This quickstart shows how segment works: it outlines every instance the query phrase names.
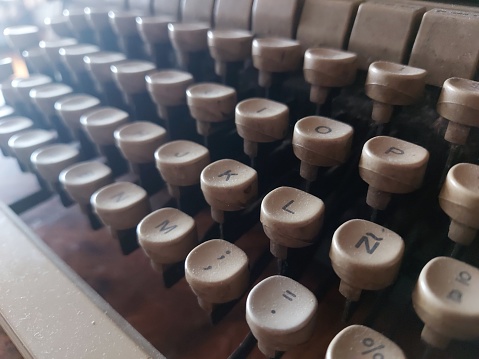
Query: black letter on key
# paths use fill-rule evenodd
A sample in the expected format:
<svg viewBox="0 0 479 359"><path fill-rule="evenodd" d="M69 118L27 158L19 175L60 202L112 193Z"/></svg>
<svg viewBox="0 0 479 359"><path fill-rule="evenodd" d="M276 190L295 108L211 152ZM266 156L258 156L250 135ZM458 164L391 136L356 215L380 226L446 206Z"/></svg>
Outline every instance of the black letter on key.
<svg viewBox="0 0 479 359"><path fill-rule="evenodd" d="M235 175L239 175L236 173L232 173L231 174L232 170L228 170L223 173L218 175L218 177L220 177L227 176L226 181L229 181L230 177Z"/></svg>
<svg viewBox="0 0 479 359"><path fill-rule="evenodd" d="M399 155L403 155L404 153L404 151L396 147L391 147L385 152L386 154L393 153Z"/></svg>
<svg viewBox="0 0 479 359"><path fill-rule="evenodd" d="M366 250L368 254L373 254L378 247L380 243L378 243L384 239L376 236L372 233L368 232L367 234L366 232L366 236L362 236L360 240L356 243L355 248L360 248L363 243L364 243ZM372 238L378 242L373 243L375 244L371 248L369 240L368 236Z"/></svg>
<svg viewBox="0 0 479 359"><path fill-rule="evenodd" d="M121 192L111 197L112 198L116 198L116 201L114 201L118 203L120 202L124 199L128 197L129 196L125 195L125 192Z"/></svg>
<svg viewBox="0 0 479 359"><path fill-rule="evenodd" d="M295 212L287 208L293 203L294 203L294 200L292 200L290 201L282 207L283 210L289 213L294 214L295 214Z"/></svg>
<svg viewBox="0 0 479 359"><path fill-rule="evenodd" d="M165 235L166 234L170 232L176 228L177 228L177 225L172 225L168 227L169 222L170 224L169 220L166 220L164 221L155 227L156 228L162 227L160 228L160 232L165 231Z"/></svg>

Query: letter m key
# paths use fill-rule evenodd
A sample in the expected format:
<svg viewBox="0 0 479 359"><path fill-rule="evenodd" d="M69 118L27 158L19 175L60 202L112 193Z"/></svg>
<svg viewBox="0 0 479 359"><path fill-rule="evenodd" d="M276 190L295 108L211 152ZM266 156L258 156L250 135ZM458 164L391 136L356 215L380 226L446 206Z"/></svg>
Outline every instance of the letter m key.
<svg viewBox="0 0 479 359"><path fill-rule="evenodd" d="M168 226L170 222L168 221L170 220L166 220L164 221L155 227L156 228L160 228L160 232L163 232L164 230L165 234L166 234L170 232L176 228L177 228L177 225L174 225Z"/></svg>

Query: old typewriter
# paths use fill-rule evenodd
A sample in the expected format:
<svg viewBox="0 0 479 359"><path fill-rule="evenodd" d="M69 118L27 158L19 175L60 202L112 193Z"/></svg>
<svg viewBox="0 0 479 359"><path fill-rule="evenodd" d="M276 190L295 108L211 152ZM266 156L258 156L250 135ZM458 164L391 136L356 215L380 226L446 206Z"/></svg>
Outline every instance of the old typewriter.
<svg viewBox="0 0 479 359"><path fill-rule="evenodd" d="M1 186L0 237L0 353L2 358L308 358L351 359L434 358L479 359L479 81L479 9L475 0L458 4L422 1L358 0L157 0L153 1L103 1L25 2L20 9L31 12L19 23L8 22L2 33L10 48L0 60L0 88L5 103L0 109ZM15 0L0 5L14 8Z"/></svg>

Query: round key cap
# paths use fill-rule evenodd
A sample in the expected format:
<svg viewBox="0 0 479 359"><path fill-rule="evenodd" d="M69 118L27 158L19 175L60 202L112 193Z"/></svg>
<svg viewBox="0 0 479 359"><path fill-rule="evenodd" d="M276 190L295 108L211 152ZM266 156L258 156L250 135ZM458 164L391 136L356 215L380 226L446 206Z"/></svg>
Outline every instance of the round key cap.
<svg viewBox="0 0 479 359"><path fill-rule="evenodd" d="M56 133L52 131L48 131L39 129L31 129L33 130L28 130L13 136L8 140L8 145L11 153L13 153L23 168L33 171L33 167L30 161L30 156L35 150L53 142L56 140Z"/></svg>
<svg viewBox="0 0 479 359"><path fill-rule="evenodd" d="M156 164L161 176L167 183L170 194L175 198L179 198L179 191L178 187L183 186L191 186L200 183L200 176L202 171L210 162L209 150L205 147L190 141L179 140L167 143L159 148L155 153Z"/></svg>
<svg viewBox="0 0 479 359"><path fill-rule="evenodd" d="M294 40L279 38L261 38L257 39L254 39L252 45L253 66L259 70L259 75L258 82L261 87L270 87L272 73L278 73L291 72L296 70L300 67L303 56L303 51L299 42Z"/></svg>
<svg viewBox="0 0 479 359"><path fill-rule="evenodd" d="M39 32L39 28L37 26L27 25L20 25L16 26L8 27L3 30L3 34L5 37L10 47L21 51L22 50L35 46L37 46L40 40Z"/></svg>
<svg viewBox="0 0 479 359"><path fill-rule="evenodd" d="M31 103L31 100L29 94L32 89L36 87L52 83L52 79L48 76L40 74L32 74L26 78L17 78L11 81L12 86L17 92L22 101L27 104Z"/></svg>
<svg viewBox="0 0 479 359"><path fill-rule="evenodd" d="M193 76L187 72L172 70L167 70L150 73L146 78L147 88L151 98L156 103L159 114L161 118L168 119L167 107L179 106L186 104L186 91L194 81Z"/></svg>
<svg viewBox="0 0 479 359"><path fill-rule="evenodd" d="M98 190L112 183L113 181L112 172L110 168L102 163L97 161L90 161L86 162L81 162L70 166L66 168L60 173L59 178L60 181L73 200L77 202L84 213L86 213L89 206L91 196Z"/></svg>
<svg viewBox="0 0 479 359"><path fill-rule="evenodd" d="M81 124L88 134L94 143L100 146L115 145L114 134L116 129L128 122L129 118L128 113L112 107L101 107L85 113L81 116L80 121Z"/></svg>
<svg viewBox="0 0 479 359"><path fill-rule="evenodd" d="M431 346L443 349L447 347L451 339L462 340L473 340L479 337L479 292L479 269L457 260L445 257L438 257L431 260L422 270L412 296L413 306L417 314L425 325L421 335L422 339Z"/></svg>
<svg viewBox="0 0 479 359"><path fill-rule="evenodd" d="M358 301L362 290L382 290L393 283L398 273L404 252L404 243L401 237L392 231L372 222L359 219L353 219L342 224L334 233L330 252L331 261L334 270L341 280L339 291L349 301Z"/></svg>
<svg viewBox="0 0 479 359"><path fill-rule="evenodd" d="M122 91L128 95L132 95L140 93L146 92L146 85L145 76L155 69L155 65L153 63L145 61L125 61L111 66L111 70L118 86Z"/></svg>
<svg viewBox="0 0 479 359"><path fill-rule="evenodd" d="M53 70L48 58L45 53L43 49L42 49L36 45L35 47L24 50L21 54L29 70L31 75L34 73L53 75Z"/></svg>
<svg viewBox="0 0 479 359"><path fill-rule="evenodd" d="M207 33L210 27L209 24L203 23L173 23L168 25L169 34L169 38L175 50L178 63L185 69L189 63L189 53L199 52L208 49L207 38Z"/></svg>
<svg viewBox="0 0 479 359"><path fill-rule="evenodd" d="M311 245L317 237L322 226L325 208L322 200L312 195L300 190L290 187L279 187L267 194L262 201L260 219L266 234L271 241L270 244L271 253L276 257L280 259L287 259L287 248L299 248Z"/></svg>
<svg viewBox="0 0 479 359"><path fill-rule="evenodd" d="M33 121L25 117L16 116L12 116L0 120L0 147L5 157L10 155L8 144L9 139L15 135L20 133L33 127Z"/></svg>
<svg viewBox="0 0 479 359"><path fill-rule="evenodd" d="M56 189L55 186L59 181L59 175L62 170L75 163L79 160L79 150L70 145L60 144L52 144L38 149L33 152L30 159L40 176L48 182L52 187L52 189Z"/></svg>
<svg viewBox="0 0 479 359"><path fill-rule="evenodd" d="M479 82L466 79L456 78L451 78L445 81L437 105L437 110L440 115L448 120L448 126L445 135L445 139L449 142L456 144L466 144L471 127L479 127Z"/></svg>
<svg viewBox="0 0 479 359"><path fill-rule="evenodd" d="M146 191L142 188L132 183L126 182L116 182L100 189L93 194L91 198L91 204L97 214L104 224L108 226L114 231L124 230L134 228L144 217L150 213L150 206Z"/></svg>
<svg viewBox="0 0 479 359"><path fill-rule="evenodd" d="M278 352L284 352L308 341L312 336L316 323L318 304L317 300L313 293L301 284L287 277L277 275L266 278L255 286L249 293L246 304L246 320L253 334L258 341L258 347L263 354L269 358L274 358Z"/></svg>
<svg viewBox="0 0 479 359"><path fill-rule="evenodd" d="M371 139L366 142L363 148L359 165L359 173L362 179L369 184L368 194L366 201L371 207L381 210L385 209L390 200L391 194L394 193L399 194L412 192L421 186L426 169L429 157L429 152L422 147L396 138L384 136L379 136Z"/></svg>
<svg viewBox="0 0 479 359"><path fill-rule="evenodd" d="M2 57L4 58L0 58L0 82L2 82L8 79L8 78L14 74L12 63L13 62L11 57Z"/></svg>
<svg viewBox="0 0 479 359"><path fill-rule="evenodd" d="M214 304L226 303L241 297L246 290L249 282L248 257L240 248L229 242L219 239L213 239L200 244L189 253L185 262L185 278L192 290L198 298L199 305L207 312L211 312Z"/></svg>
<svg viewBox="0 0 479 359"><path fill-rule="evenodd" d="M425 88L426 70L384 61L379 61L372 63L369 67L365 87L365 92L373 101L373 107L372 118L377 124L381 124L389 122L395 105L401 106L410 105L418 101L421 97Z"/></svg>
<svg viewBox="0 0 479 359"><path fill-rule="evenodd" d="M211 30L207 32L208 40L208 44L211 57L215 60L215 71L218 76L224 76L226 72L226 63L235 62L242 62L250 58L253 38L253 34L251 32L244 30L232 30L223 29L219 30Z"/></svg>
<svg viewBox="0 0 479 359"><path fill-rule="evenodd" d="M242 101L236 106L235 115L235 120L237 132L244 140L244 152L252 158L257 156L258 147L257 143L273 142L282 139L286 136L289 124L289 108L285 105L281 103L266 99L258 98L253 98Z"/></svg>
<svg viewBox="0 0 479 359"><path fill-rule="evenodd" d="M48 41L44 40L39 42L39 47L43 49L48 57L55 63L61 62L61 56L59 52L60 48L66 48L75 45L79 42L73 38L59 38L61 39L51 40Z"/></svg>
<svg viewBox="0 0 479 359"><path fill-rule="evenodd" d="M108 15L110 19L110 23L116 33L120 36L130 36L138 34L138 31L136 22L136 18L142 15L138 12L132 11L120 11L117 10L113 11L109 11Z"/></svg>
<svg viewBox="0 0 479 359"><path fill-rule="evenodd" d="M306 51L304 58L304 64L303 69L305 80L312 85L310 93L310 101L320 105L324 103L329 93L329 88L344 87L350 85L354 82L357 70L357 55L353 53L349 52L324 48L311 48Z"/></svg>
<svg viewBox="0 0 479 359"><path fill-rule="evenodd" d="M203 136L209 136L212 132L212 123L224 122L233 119L237 97L235 89L223 85L211 83L204 83L195 85L189 87L186 92L187 97L187 101L191 116L197 121L197 132Z"/></svg>
<svg viewBox="0 0 479 359"><path fill-rule="evenodd" d="M84 114L100 106L100 100L97 98L89 95L83 94L75 94L66 96L61 99L55 103L55 109L58 114L69 128L76 134L81 128L80 118Z"/></svg>
<svg viewBox="0 0 479 359"><path fill-rule="evenodd" d="M185 259L192 249L198 244L196 224L194 219L188 215L174 208L163 208L151 213L142 220L137 227L137 231L139 243L148 257L150 258L153 267L161 272L163 264L169 264L179 262Z"/></svg>
<svg viewBox="0 0 479 359"><path fill-rule="evenodd" d="M141 16L136 18L137 28L144 42L148 44L153 44L164 43L169 41L168 30L168 24L176 22L172 17L162 16Z"/></svg>
<svg viewBox="0 0 479 359"><path fill-rule="evenodd" d="M479 166L474 164L466 163L460 163L451 168L448 173L439 196L439 203L444 212L450 217L451 221L448 237L455 242L464 245L470 245L476 236L479 229Z"/></svg>
<svg viewBox="0 0 479 359"><path fill-rule="evenodd" d="M344 123L324 117L314 116L309 116L298 121L295 125L292 142L294 154L301 160L300 175L308 181L312 181L316 180L317 176L318 167L330 167L340 165L346 162L350 152L354 131L352 127Z"/></svg>
<svg viewBox="0 0 479 359"><path fill-rule="evenodd" d="M44 19L44 24L49 28L53 31L52 32L61 38L73 37L74 35L67 17L61 15L52 17L48 17Z"/></svg>
<svg viewBox="0 0 479 359"><path fill-rule="evenodd" d="M368 327L360 325L352 325L339 332L329 344L325 359L354 359L364 357L365 359L369 358L376 359L392 358L397 359L407 359L401 348L392 341L380 333Z"/></svg>
<svg viewBox="0 0 479 359"><path fill-rule="evenodd" d="M5 102L8 106L0 106L4 110L0 110L0 116L5 117L5 113L7 108L13 108L21 106L22 100L16 90L12 85L12 81L16 79L23 78L25 77L15 77L12 79L8 79L0 83L0 94L2 95Z"/></svg>
<svg viewBox="0 0 479 359"><path fill-rule="evenodd" d="M201 173L201 188L204 196L207 202L211 207L212 218L219 223L224 223L224 211L238 211L244 209L255 200L258 194L258 179L257 172L252 168L232 159L224 159L215 162L205 167Z"/></svg>
<svg viewBox="0 0 479 359"><path fill-rule="evenodd" d="M86 65L86 68L92 73L95 80L101 84L108 83L114 80L113 74L111 71L111 66L122 62L126 60L126 56L124 54L115 52L106 52L102 51L86 55L83 59Z"/></svg>
<svg viewBox="0 0 479 359"><path fill-rule="evenodd" d="M91 28L86 16L83 7L78 9L64 9L63 14L67 19L76 35L76 37L80 37L84 32L90 30Z"/></svg>
<svg viewBox="0 0 479 359"><path fill-rule="evenodd" d="M91 27L97 32L102 32L106 31L111 28L110 18L109 18L108 14L110 10L106 7L100 7L88 7L84 8L85 16Z"/></svg>
<svg viewBox="0 0 479 359"><path fill-rule="evenodd" d="M72 88L66 85L57 83L52 83L33 88L30 92L29 96L46 118L50 118L56 114L54 104L64 96L72 94L73 90Z"/></svg>
<svg viewBox="0 0 479 359"><path fill-rule="evenodd" d="M117 129L114 133L116 143L123 155L129 162L136 164L155 162L154 154L157 149L166 142L167 138L166 132L164 128L153 123L140 121L125 125Z"/></svg>
<svg viewBox="0 0 479 359"><path fill-rule="evenodd" d="M0 106L0 119L4 119L13 115L15 112L14 108L10 106L4 105L6 106Z"/></svg>
<svg viewBox="0 0 479 359"><path fill-rule="evenodd" d="M59 51L62 60L73 74L75 74L78 72L83 72L87 69L84 60L83 62L84 57L95 53L100 52L100 48L96 45L84 44L77 44L61 48Z"/></svg>

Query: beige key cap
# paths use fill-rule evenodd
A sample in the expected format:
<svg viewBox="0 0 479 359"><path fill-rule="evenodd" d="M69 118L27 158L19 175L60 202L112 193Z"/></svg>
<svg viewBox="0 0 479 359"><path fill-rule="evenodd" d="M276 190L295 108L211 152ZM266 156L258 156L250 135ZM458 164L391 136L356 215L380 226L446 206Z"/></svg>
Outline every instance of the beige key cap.
<svg viewBox="0 0 479 359"><path fill-rule="evenodd" d="M261 98L253 98L242 101L236 106L235 115L235 120L237 132L244 140L244 152L251 158L256 158L258 150L258 143L264 143L277 141L282 139L286 136L289 125L289 108L284 104L270 100Z"/></svg>
<svg viewBox="0 0 479 359"><path fill-rule="evenodd" d="M145 61L135 61L131 60L112 65L111 69L114 78L119 88L127 95L132 95L146 92L146 85L145 76L147 75L155 69L155 65L153 63Z"/></svg>
<svg viewBox="0 0 479 359"><path fill-rule="evenodd" d="M8 141L9 150L17 159L20 165L32 172L34 169L30 161L31 154L37 149L56 141L57 136L55 132L38 129L32 129L17 134L11 137Z"/></svg>
<svg viewBox="0 0 479 359"><path fill-rule="evenodd" d="M126 182L117 182L101 188L93 194L90 201L92 206L102 222L110 228L113 237L117 237L116 233L117 231L135 228L142 219L150 213L150 205L146 191L142 188L132 183Z"/></svg>
<svg viewBox="0 0 479 359"><path fill-rule="evenodd" d="M348 50L358 55L358 65L361 70L367 70L370 64L376 61L381 60L396 63L404 63L407 61L412 44L414 40L423 15L426 9L422 6L411 4L368 2L360 5L358 11L351 34L348 47Z"/></svg>
<svg viewBox="0 0 479 359"><path fill-rule="evenodd" d="M128 113L113 107L101 107L83 114L80 118L80 122L93 142L100 146L115 145L114 135L114 131L129 121Z"/></svg>
<svg viewBox="0 0 479 359"><path fill-rule="evenodd" d="M448 120L448 126L445 135L445 139L449 142L455 144L466 144L471 127L479 127L479 82L458 78L450 78L445 81L437 105L437 112L444 118Z"/></svg>
<svg viewBox="0 0 479 359"><path fill-rule="evenodd" d="M479 336L479 291L479 269L457 260L445 257L438 257L431 260L422 270L412 296L413 306L418 316L425 324L421 336L424 341L434 347L445 349L451 340L476 340Z"/></svg>
<svg viewBox="0 0 479 359"><path fill-rule="evenodd" d="M267 358L274 358L278 352L284 352L290 350L299 345L307 342L312 336L316 323L318 304L317 299L311 291L296 281L287 277L277 275L266 278L255 286L248 295L246 305L246 320L252 333L258 341L258 348Z"/></svg>
<svg viewBox="0 0 479 359"><path fill-rule="evenodd" d="M85 17L92 28L98 33L108 31L111 27L109 16L108 17L109 9L106 7L86 7L84 9Z"/></svg>
<svg viewBox="0 0 479 359"><path fill-rule="evenodd" d="M124 125L116 130L115 129L114 135L115 141L123 156L131 163L135 164L154 163L155 159L154 155L156 150L167 141L166 129L153 123L140 121L133 123Z"/></svg>
<svg viewBox="0 0 479 359"><path fill-rule="evenodd" d="M52 31L50 32L61 38L73 37L74 35L68 20L65 16L61 15L56 15L58 16L48 17L44 19L44 25Z"/></svg>
<svg viewBox="0 0 479 359"><path fill-rule="evenodd" d="M325 207L322 200L310 194L292 187L279 187L267 194L262 201L261 207L260 220L263 226L264 231L270 240L270 249L272 254L276 257L283 260L287 258L287 248L301 248L311 245L316 240L323 223Z"/></svg>
<svg viewBox="0 0 479 359"><path fill-rule="evenodd" d="M477 66L479 59L479 16L473 12L437 9L433 9L424 14L410 57L409 65L427 70L426 84L441 87L446 79L453 77L472 79L477 70Z"/></svg>
<svg viewBox="0 0 479 359"><path fill-rule="evenodd" d="M10 106L4 105L6 106L0 106L0 119L4 119L13 115L15 112L14 108Z"/></svg>
<svg viewBox="0 0 479 359"><path fill-rule="evenodd" d="M368 327L360 325L352 325L347 327L337 334L328 346L325 359L354 359L363 357L366 358L379 359L384 358L407 359L400 347L392 341L380 333Z"/></svg>
<svg viewBox="0 0 479 359"><path fill-rule="evenodd" d="M474 164L466 163L460 163L450 169L439 195L439 203L444 212L450 217L451 221L448 234L449 238L455 242L464 245L470 245L476 236L479 229L479 166Z"/></svg>
<svg viewBox="0 0 479 359"><path fill-rule="evenodd" d="M361 0L305 0L297 31L297 35L296 39L300 42L304 51L310 48L315 48L320 47L340 50L345 48L348 42L354 20Z"/></svg>
<svg viewBox="0 0 479 359"><path fill-rule="evenodd" d="M304 58L303 72L306 81L311 84L310 101L319 105L321 105L326 101L330 88L343 87L351 85L355 80L357 69L357 55L349 52L323 48L311 48L306 51Z"/></svg>
<svg viewBox="0 0 479 359"><path fill-rule="evenodd" d="M241 62L245 61L251 57L253 34L249 31L243 30L217 29L208 31L208 44L211 57L215 60L215 71L218 76L226 76L226 64L233 62Z"/></svg>
<svg viewBox="0 0 479 359"><path fill-rule="evenodd" d="M44 74L51 74L53 69L51 64L43 49L39 48L38 43L36 46L22 51L21 55L27 65L27 68L30 68L30 75L33 75L33 73Z"/></svg>
<svg viewBox="0 0 479 359"><path fill-rule="evenodd" d="M61 39L49 40L43 40L39 42L39 47L43 49L48 58L55 64L59 63L61 60L61 56L59 52L60 48L66 48L70 46L77 45L77 40L73 38L59 38Z"/></svg>
<svg viewBox="0 0 479 359"><path fill-rule="evenodd" d="M122 37L126 37L131 36L138 34L138 31L136 21L136 17L143 15L137 11L131 11L115 10L109 12L108 15L110 19L110 23L112 27L116 34Z"/></svg>
<svg viewBox="0 0 479 359"><path fill-rule="evenodd" d="M176 57L179 64L182 68L187 68L190 61L190 53L202 51L208 49L207 38L207 33L210 27L210 23L198 22L193 23L173 23L168 25L169 34L169 38L173 47L175 50Z"/></svg>
<svg viewBox="0 0 479 359"><path fill-rule="evenodd" d="M18 94L22 101L26 104L31 104L31 100L29 94L32 89L36 87L52 83L52 79L46 75L38 74L32 74L28 77L24 78L17 78L12 80L11 84Z"/></svg>
<svg viewBox="0 0 479 359"><path fill-rule="evenodd" d="M203 136L209 136L213 131L212 124L215 123L228 121L233 119L237 100L236 90L230 87L213 83L200 83L202 84L193 85L188 88L186 92L187 98L187 102L191 115L196 121L198 133Z"/></svg>
<svg viewBox="0 0 479 359"><path fill-rule="evenodd" d="M215 29L219 29L223 30L227 29L236 30L250 30L250 21L252 12L253 0L235 1L237 0L216 0L214 12L215 22L214 20Z"/></svg>
<svg viewBox="0 0 479 359"><path fill-rule="evenodd" d="M4 57L0 58L0 82L2 82L6 80L14 74L13 68L12 64L13 62L11 57Z"/></svg>
<svg viewBox="0 0 479 359"><path fill-rule="evenodd" d="M377 136L366 142L363 148L359 165L359 174L364 181L369 184L368 192L366 201L371 208L382 210L386 208L393 193L399 194L413 192L421 186L429 158L429 152L422 147L396 138L385 136Z"/></svg>
<svg viewBox="0 0 479 359"><path fill-rule="evenodd" d="M62 14L67 18L70 25L77 37L81 36L84 32L89 30L91 28L91 24L89 23L86 15L83 8L76 9L65 9Z"/></svg>
<svg viewBox="0 0 479 359"><path fill-rule="evenodd" d="M303 52L300 44L298 41L289 39L268 37L269 38L262 38L254 39L252 45L253 66L259 70L258 83L261 87L270 87L272 82L272 73L279 73L292 72L300 68L301 63L303 56Z"/></svg>
<svg viewBox="0 0 479 359"><path fill-rule="evenodd" d="M232 159L225 159L214 162L205 167L201 173L201 188L204 196L207 202L211 207L211 214L213 219L220 224L224 222L224 211L238 211L244 209L254 201L258 194L258 179L257 172L252 168Z"/></svg>
<svg viewBox="0 0 479 359"><path fill-rule="evenodd" d="M88 215L90 210L90 198L96 191L112 183L113 181L112 170L103 163L96 161L79 162L66 168L59 174L59 180L71 198L78 203L83 213Z"/></svg>
<svg viewBox="0 0 479 359"><path fill-rule="evenodd" d="M214 5L215 0L183 0L180 5L181 17L183 22L189 22L187 23L196 22L202 22L206 23L211 24L213 19Z"/></svg>
<svg viewBox="0 0 479 359"><path fill-rule="evenodd" d="M342 224L334 233L330 252L330 256L333 269L341 280L339 288L340 293L349 301L358 301L362 290L381 290L392 284L396 278L399 271L404 251L404 242L399 235L388 229L369 221L358 219L353 219Z"/></svg>
<svg viewBox="0 0 479 359"><path fill-rule="evenodd" d="M168 23L175 23L176 19L173 17L167 16L161 15L163 16L141 16L136 19L138 31L142 39L146 44L153 45L160 43L165 43L169 41L168 30Z"/></svg>
<svg viewBox="0 0 479 359"><path fill-rule="evenodd" d="M72 74L76 76L77 72L83 72L87 69L84 61L84 57L92 54L100 52L100 48L96 45L84 44L77 44L69 46L60 48L59 53L62 59Z"/></svg>
<svg viewBox="0 0 479 359"><path fill-rule="evenodd" d="M180 195L179 187L186 186L191 186L200 183L200 178L202 170L210 163L210 157L208 149L205 147L190 141L179 140L170 142L160 147L155 153L156 164L161 176L167 184L170 195L175 198L179 199Z"/></svg>
<svg viewBox="0 0 479 359"><path fill-rule="evenodd" d="M0 148L5 156L9 156L11 155L8 144L9 139L15 135L20 133L33 127L33 121L25 117L16 116L12 116L0 120Z"/></svg>
<svg viewBox="0 0 479 359"><path fill-rule="evenodd" d="M297 0L261 0L254 2L252 12L252 19L251 21L252 31L256 36L263 37L293 38L296 30L296 21L300 7L300 2Z"/></svg>
<svg viewBox="0 0 479 359"><path fill-rule="evenodd" d="M230 302L241 297L246 290L248 286L249 279L248 258L244 251L235 245L226 241L219 239L213 239L200 244L189 253L185 262L185 278L192 290L198 298L198 302L201 308L210 313L213 309L214 305Z"/></svg>
<svg viewBox="0 0 479 359"><path fill-rule="evenodd" d="M78 149L70 145L60 144L51 144L53 145L44 146L34 151L31 156L30 160L40 176L49 184L52 190L58 190L59 176L62 170L79 161L79 153Z"/></svg>
<svg viewBox="0 0 479 359"><path fill-rule="evenodd" d="M73 93L73 89L66 85L58 83L52 83L33 88L29 94L30 97L33 102L48 120L56 114L54 104L63 97L64 97Z"/></svg>
<svg viewBox="0 0 479 359"><path fill-rule="evenodd" d="M153 72L146 76L147 88L152 99L156 103L159 116L167 121L169 120L168 107L180 106L186 104L186 90L194 81L193 76L186 72L174 70L165 70L163 71Z"/></svg>
<svg viewBox="0 0 479 359"><path fill-rule="evenodd" d="M66 96L56 102L54 106L56 111L60 117L76 136L82 127L80 121L81 116L86 113L92 111L100 106L100 100L96 97L84 94L75 94Z"/></svg>
<svg viewBox="0 0 479 359"><path fill-rule="evenodd" d="M297 158L301 160L300 175L308 181L315 181L317 178L318 167L328 167L337 166L345 163L349 156L354 132L353 128L347 124L324 117L314 116L309 116L298 121L295 126L292 141L293 151Z"/></svg>
<svg viewBox="0 0 479 359"><path fill-rule="evenodd" d="M369 68L365 86L365 92L373 101L372 119L378 124L386 123L390 121L393 110L393 106L403 106L410 105L418 101L422 96L424 89L427 72L422 69L384 61L378 61L371 64Z"/></svg>
<svg viewBox="0 0 479 359"><path fill-rule="evenodd" d="M183 261L191 251L198 243L196 224L193 218L177 209L173 208L163 208L153 212L147 216L138 224L137 233L139 243L146 255L150 258L152 267L160 272L163 270L163 265L175 263Z"/></svg>
<svg viewBox="0 0 479 359"><path fill-rule="evenodd" d="M10 47L19 51L36 46L37 46L40 40L39 28L37 26L29 25L20 25L8 27L3 30L3 34L7 41Z"/></svg>
<svg viewBox="0 0 479 359"><path fill-rule="evenodd" d="M127 57L123 54L118 52L104 52L102 51L86 55L83 60L86 67L93 75L94 80L102 84L108 83L114 81L113 74L111 70L111 66L118 64L125 61Z"/></svg>

